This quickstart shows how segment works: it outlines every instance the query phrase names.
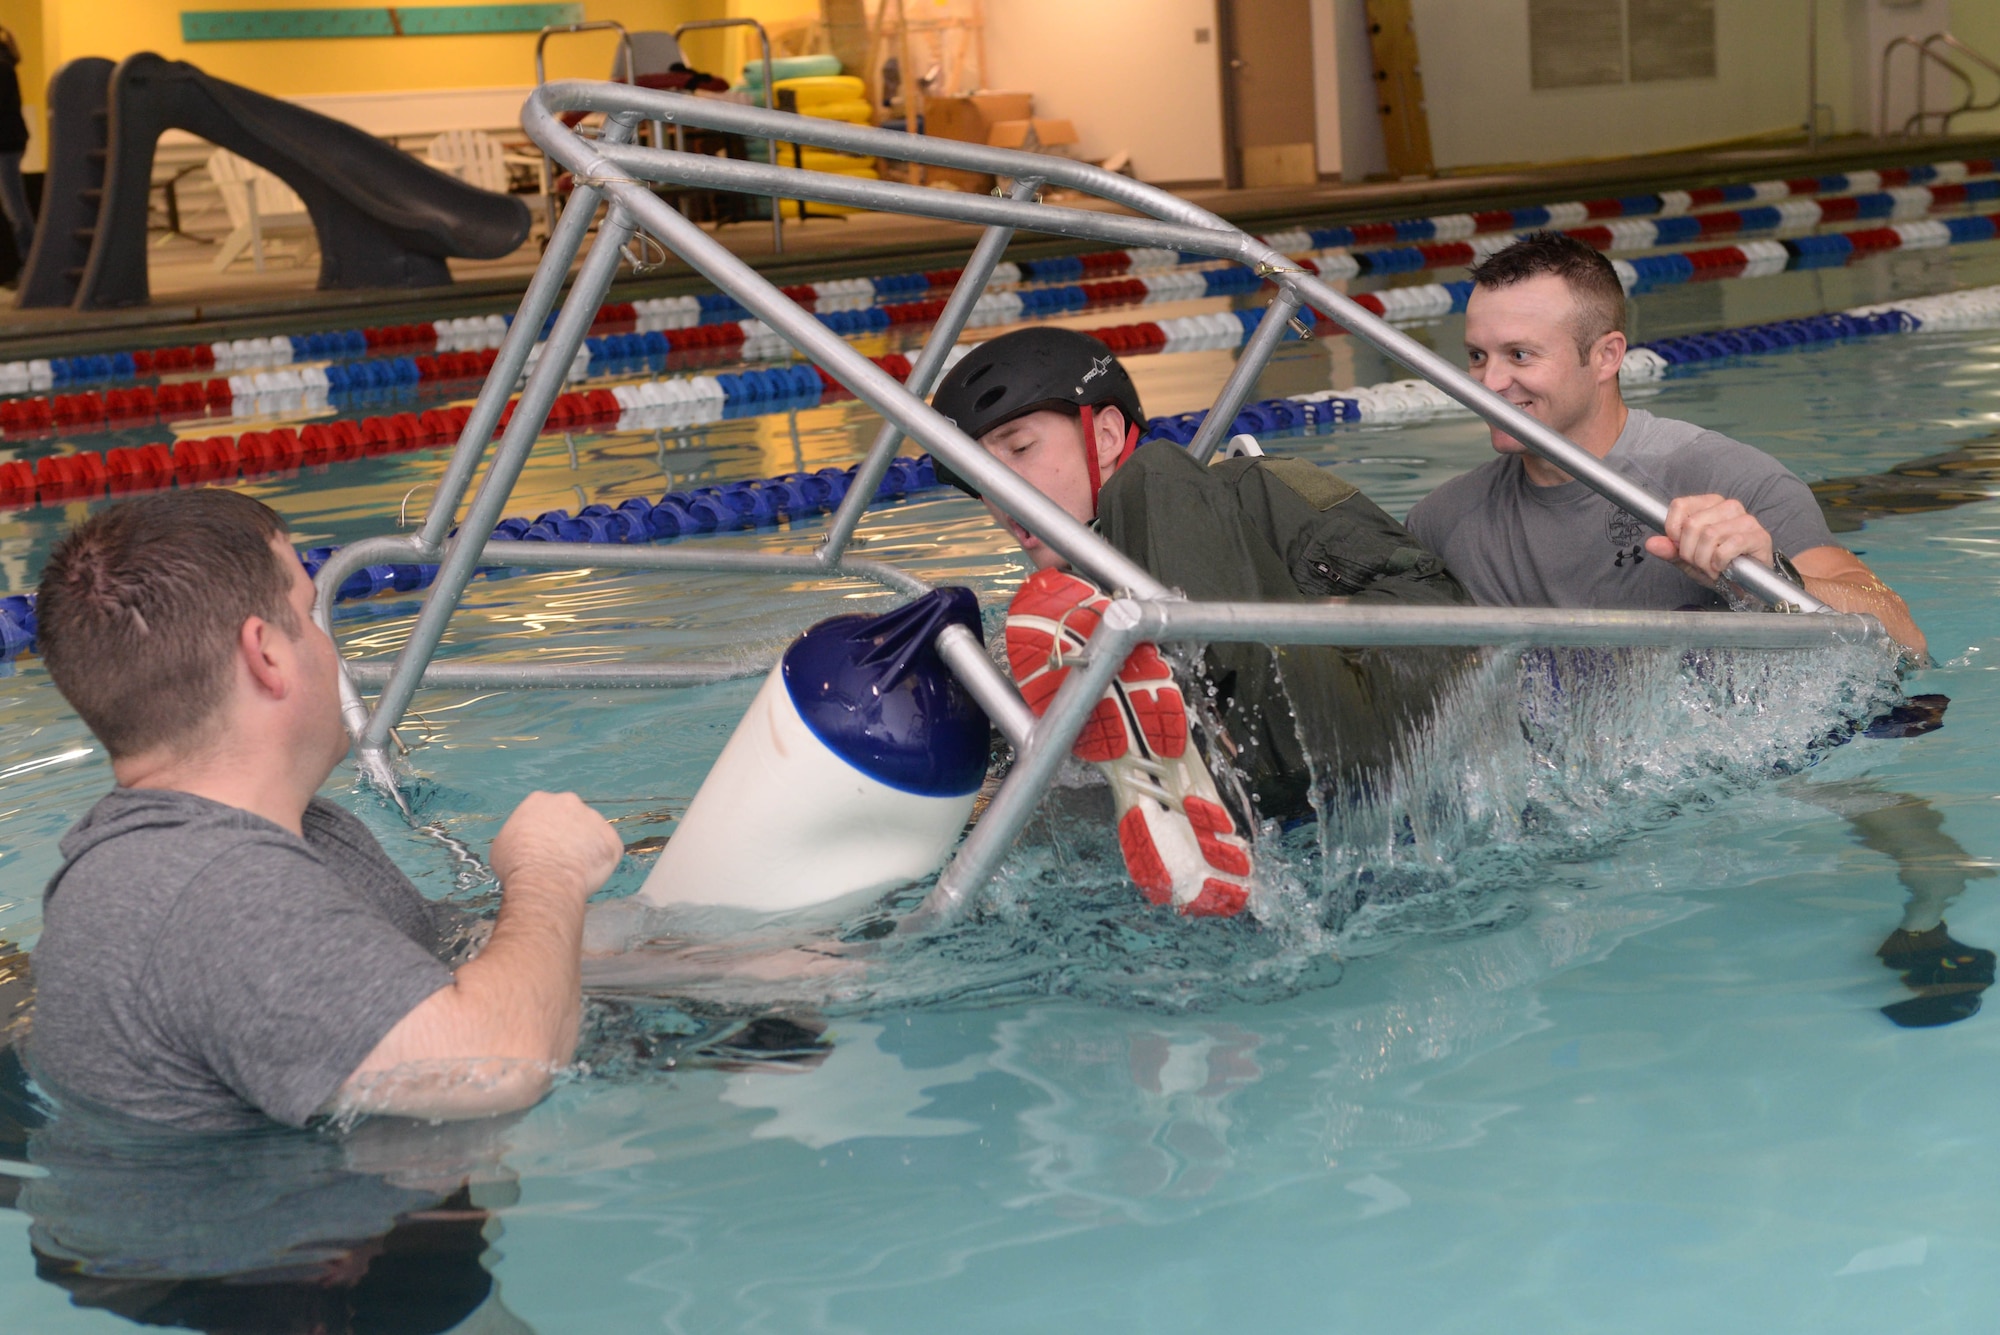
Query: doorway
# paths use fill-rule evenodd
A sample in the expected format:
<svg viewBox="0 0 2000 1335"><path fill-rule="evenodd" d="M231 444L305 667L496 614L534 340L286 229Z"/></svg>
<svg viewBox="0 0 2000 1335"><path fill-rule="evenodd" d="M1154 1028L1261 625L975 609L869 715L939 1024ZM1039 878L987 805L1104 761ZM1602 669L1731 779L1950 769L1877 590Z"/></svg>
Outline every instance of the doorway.
<svg viewBox="0 0 2000 1335"><path fill-rule="evenodd" d="M1217 23L1222 76L1225 183L1232 188L1314 184L1318 181L1314 89L1309 0L1217 0Z"/></svg>

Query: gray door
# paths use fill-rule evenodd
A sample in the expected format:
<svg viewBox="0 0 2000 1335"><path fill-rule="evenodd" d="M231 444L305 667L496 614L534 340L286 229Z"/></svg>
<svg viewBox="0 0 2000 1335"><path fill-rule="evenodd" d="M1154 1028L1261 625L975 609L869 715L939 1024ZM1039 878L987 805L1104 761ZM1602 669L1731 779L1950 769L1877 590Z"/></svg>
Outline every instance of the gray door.
<svg viewBox="0 0 2000 1335"><path fill-rule="evenodd" d="M1228 186L1312 185L1317 179L1313 78L1308 0L1217 0L1224 97L1225 170Z"/></svg>

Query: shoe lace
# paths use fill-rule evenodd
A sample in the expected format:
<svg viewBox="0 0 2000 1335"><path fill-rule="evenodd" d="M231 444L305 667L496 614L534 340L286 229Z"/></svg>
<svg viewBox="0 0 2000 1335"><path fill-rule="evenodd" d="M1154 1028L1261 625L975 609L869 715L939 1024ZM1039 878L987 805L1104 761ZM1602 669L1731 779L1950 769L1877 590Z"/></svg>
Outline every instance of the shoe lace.
<svg viewBox="0 0 2000 1335"><path fill-rule="evenodd" d="M1055 620L1056 634L1051 636L1051 646L1047 666L1049 671L1056 671L1081 661L1083 652L1089 648L1089 637L1070 628L1067 618L1084 604L1077 604L1067 609ZM1073 659L1066 654L1067 640L1074 640L1078 657Z"/></svg>

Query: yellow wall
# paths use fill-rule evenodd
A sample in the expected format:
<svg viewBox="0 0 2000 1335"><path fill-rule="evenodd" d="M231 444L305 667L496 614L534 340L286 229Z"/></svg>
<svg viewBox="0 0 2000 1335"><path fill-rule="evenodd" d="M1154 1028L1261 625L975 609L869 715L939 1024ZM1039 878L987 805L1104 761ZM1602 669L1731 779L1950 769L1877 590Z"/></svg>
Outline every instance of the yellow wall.
<svg viewBox="0 0 2000 1335"><path fill-rule="evenodd" d="M768 25L799 18L818 18L821 14L819 0L727 0L725 10L728 17L750 17ZM712 71L735 83L740 80L743 68L758 58L761 50L754 31L746 27L724 32L722 66Z"/></svg>
<svg viewBox="0 0 2000 1335"><path fill-rule="evenodd" d="M89 55L116 60L143 50L192 62L215 75L276 96L513 86L532 83L535 33L440 37L360 38L287 41L182 43L180 36L180 9L246 9L374 7L359 0L31 0L0 0L0 23L14 31L24 50L20 78L32 130L39 131L47 79L63 62ZM632 31L669 28L690 20L742 16L774 21L819 15L819 0L583 0L587 19L616 19ZM553 38L548 49L549 77L602 77L608 73L616 39L609 33ZM692 65L734 81L757 46L748 30L690 34L685 45ZM39 167L39 143L31 143L29 169Z"/></svg>
<svg viewBox="0 0 2000 1335"><path fill-rule="evenodd" d="M183 43L180 38L180 4L147 0L0 0L0 20L25 35L34 14L42 30L42 64L31 90L24 77L24 93L37 102L48 72L82 55L118 59L141 50L190 61L212 74L276 96L518 85L532 82L535 33L284 41ZM689 20L724 16L730 0L584 0L588 19L616 19L632 30L668 28ZM608 33L551 39L548 66L550 77L603 76L608 73L615 38ZM336 0L184 0L188 8L239 9L374 7ZM718 38L690 37L690 58L704 68L719 63L724 54Z"/></svg>

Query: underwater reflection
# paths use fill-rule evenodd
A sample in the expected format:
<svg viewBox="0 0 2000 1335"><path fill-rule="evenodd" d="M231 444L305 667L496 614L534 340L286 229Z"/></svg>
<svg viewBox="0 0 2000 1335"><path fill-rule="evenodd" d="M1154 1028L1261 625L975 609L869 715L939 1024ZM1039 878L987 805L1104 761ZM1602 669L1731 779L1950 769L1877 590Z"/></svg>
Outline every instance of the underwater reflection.
<svg viewBox="0 0 2000 1335"><path fill-rule="evenodd" d="M1980 502L2000 494L2000 433L1964 442L1949 451L1912 460L1876 474L1831 478L1810 484L1833 533L1852 532L1861 529L1866 521L1893 515L1928 513Z"/></svg>
<svg viewBox="0 0 2000 1335"><path fill-rule="evenodd" d="M617 1329L770 1330L933 1329L936 1285L1054 1265L1076 1248L1179 1246L1184 1233L1124 1234L1126 1242L1088 1240L1094 1232L1241 1220L1240 1207L1274 1197L1273 1210L1308 1209L1330 1248L1355 1244L1424 1199L1437 1170L1419 1161L1460 1152L1531 1103L1520 1082L1572 1080L1575 1072L1545 1059L1544 983L1607 957L1629 938L1699 910L1700 903L1593 879L1544 886L1501 931L1405 943L1388 960L1355 962L1335 1007L1310 994L1189 1014L1045 998L998 1007L918 1007L898 1017L831 1018L820 1041L832 1050L811 1066L678 1069L660 1082L570 1085L524 1130L510 1159L528 1179L531 1207L511 1221L522 1239L551 1240L509 1259L525 1293L551 1294L569 1280L554 1221L602 1220L614 1282L597 1295ZM1493 1054L1524 1042L1534 1054L1502 1095L1468 1094L1456 1075L1476 1066L1490 1082ZM1048 1314L1000 1307L980 1329L1042 1329ZM619 1147L607 1163L574 1155L601 1144Z"/></svg>
<svg viewBox="0 0 2000 1335"><path fill-rule="evenodd" d="M1487 1121L1515 1110L1513 1105L1452 1102L1429 1095L1426 1086L1466 1064L1545 1028L1537 985L1557 973L1606 957L1622 940L1689 912L1687 905L1646 895L1597 903L1582 897L1543 903L1526 914L1519 929L1400 951L1393 971L1359 966L1343 986L1346 1004L1336 1008L1291 1004L1175 1018L1118 1014L1087 1006L1042 1006L995 1025L992 1065L1032 1089L1035 1096L1014 1120L1024 1147L1016 1159L1028 1187L1007 1204L1070 1219L1115 1217L1163 1224L1280 1189L1289 1183L1334 1176L1354 1198L1351 1215L1328 1226L1357 1223L1410 1203L1389 1177L1408 1154L1452 1149L1476 1141Z"/></svg>
<svg viewBox="0 0 2000 1335"><path fill-rule="evenodd" d="M26 1213L38 1277L68 1292L75 1307L107 1311L140 1324L234 1335L427 1335L443 1331L524 1332L529 1329L507 1311L482 1260L499 1228L491 1211L514 1201L516 1184L499 1164L507 1126L498 1122L429 1126L377 1118L343 1134L283 1130L196 1136L40 1096L13 1049L0 1050L0 1158L21 1166L0 1176L0 1205Z"/></svg>

